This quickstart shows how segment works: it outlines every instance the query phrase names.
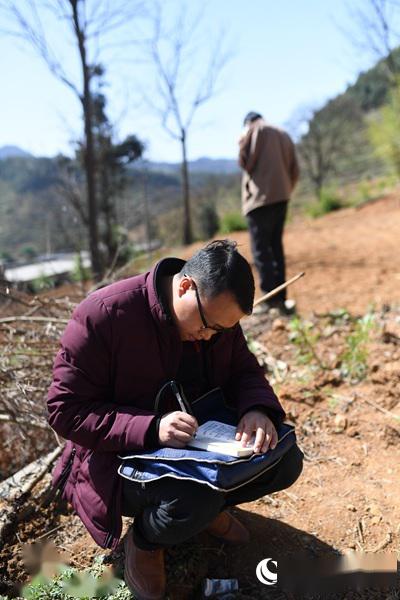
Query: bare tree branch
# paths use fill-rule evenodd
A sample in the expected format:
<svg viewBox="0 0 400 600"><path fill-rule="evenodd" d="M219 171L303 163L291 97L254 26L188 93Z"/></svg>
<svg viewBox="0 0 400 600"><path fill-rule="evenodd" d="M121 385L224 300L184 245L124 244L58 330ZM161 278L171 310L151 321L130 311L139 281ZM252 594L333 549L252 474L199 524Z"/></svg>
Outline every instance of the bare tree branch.
<svg viewBox="0 0 400 600"><path fill-rule="evenodd" d="M155 75L155 93L160 102L155 102L149 93L143 94L144 101L160 119L163 128L171 138L180 140L182 152L182 196L184 212L183 239L184 244L192 242L189 175L187 161L187 141L188 133L198 109L213 97L216 90L216 84L229 55L224 49L224 36L221 32L215 44L210 47L209 57L200 67L198 58L200 43L196 40L201 31L203 11L189 20L185 7L181 9L172 26L169 28L160 2L155 4L156 10L153 20L153 35L147 47L147 53L153 66ZM205 45L202 38L201 46Z"/></svg>
<svg viewBox="0 0 400 600"><path fill-rule="evenodd" d="M35 50L40 58L44 60L52 74L54 75L62 82L73 91L76 96L81 99L79 91L77 87L70 77L68 77L63 68L61 63L56 57L51 47L49 46L41 18L37 8L37 4L32 0L28 0L28 7L30 11L31 19L30 21L25 13L20 9L15 2L8 0L3 0L3 6L14 21L17 26L17 30L8 30L9 34L26 42ZM60 17L60 13L55 15Z"/></svg>
<svg viewBox="0 0 400 600"><path fill-rule="evenodd" d="M385 59L385 63L388 69L390 76L395 77L399 74L400 67L393 58L393 50L399 45L400 39L400 3L396 0L365 0L361 5L348 5L348 11L357 28L357 32L351 31L344 31L346 37L350 38L357 47L367 51L379 59Z"/></svg>
<svg viewBox="0 0 400 600"><path fill-rule="evenodd" d="M118 31L127 30L134 17L143 16L146 5L145 0L46 0L0 0L0 7L11 25L9 33L34 49L36 53L45 63L52 74L74 92L75 97L79 100L82 111L83 131L82 158L86 182L85 191L81 200L73 190L69 189L69 200L87 228L88 234L93 276L101 279L104 267L99 243L100 235L100 196L97 184L98 172L97 148L95 142L94 103L100 87L95 88L104 72L102 62L103 40L107 40ZM56 39L52 44L48 22L50 16L50 24L61 24L62 30L71 36L78 61L76 74L73 69L67 72Z"/></svg>

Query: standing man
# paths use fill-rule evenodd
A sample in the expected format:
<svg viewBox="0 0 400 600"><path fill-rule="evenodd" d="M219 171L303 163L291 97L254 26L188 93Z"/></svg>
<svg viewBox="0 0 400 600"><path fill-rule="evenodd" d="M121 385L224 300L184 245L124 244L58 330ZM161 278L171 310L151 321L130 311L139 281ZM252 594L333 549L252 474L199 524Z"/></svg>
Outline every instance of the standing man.
<svg viewBox="0 0 400 600"><path fill-rule="evenodd" d="M171 379L179 380L190 402L218 386L237 412L239 438L244 444L255 435L254 451L263 452L277 444L277 429L285 414L262 369L248 348L239 321L253 310L254 282L250 266L230 240L218 240L201 249L186 262L178 258L166 258L158 262L150 271L110 285L92 293L76 308L61 340L61 346L55 360L53 380L48 395L49 423L68 442L54 473L54 483L73 507L96 542L103 548L116 548L122 533L122 515L134 517L134 525L125 538L125 580L135 597L142 600L161 600L165 595L164 548L183 542L204 529L225 542L243 543L249 540L248 530L226 509L288 487L298 478L302 468L302 453L295 445L272 467L236 490L223 493L203 484L167 476L143 485L117 475L123 453L166 446L182 448L188 443L198 427L195 417L178 409L159 416L155 409L155 400L159 390Z"/></svg>
<svg viewBox="0 0 400 600"><path fill-rule="evenodd" d="M239 141L239 163L243 170L242 185L242 210L248 221L253 256L260 278L260 286L263 293L267 293L285 281L285 262L282 238L288 202L299 177L299 169L293 142L287 133L266 123L259 113L249 111L244 120L245 130ZM272 308L278 308L281 313L286 314L291 311L286 303L286 290L283 290L280 294L256 308L254 312L265 312Z"/></svg>

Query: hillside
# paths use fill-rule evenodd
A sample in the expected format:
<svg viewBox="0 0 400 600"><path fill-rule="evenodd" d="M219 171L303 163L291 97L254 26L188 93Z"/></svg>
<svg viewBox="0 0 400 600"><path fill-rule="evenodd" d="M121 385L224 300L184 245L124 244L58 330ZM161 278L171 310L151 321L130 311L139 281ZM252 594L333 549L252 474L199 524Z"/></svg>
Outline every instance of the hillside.
<svg viewBox="0 0 400 600"><path fill-rule="evenodd" d="M44 254L49 247L51 252L74 251L85 235L79 219L68 199L68 191L63 184L64 178L59 169L59 158L39 158L27 156L11 156L0 160L0 256L21 256L25 248L31 248L38 254ZM149 207L149 215L158 238L171 240L175 234L177 242L180 235L175 226L176 220L180 218L181 198L179 165L166 163L153 165L147 163L130 168L127 173L127 185L123 194L117 199L116 208L120 221L126 229L132 230L143 224L145 217L145 198ZM199 222L197 212L203 203L210 198L216 201L219 195L234 196L239 206L239 173L235 161L223 160L201 159L193 162L191 174L191 187L195 227ZM84 199L83 180L79 192ZM171 218L175 227L168 227ZM143 235L136 241L144 242ZM163 216L167 219L164 225Z"/></svg>
<svg viewBox="0 0 400 600"><path fill-rule="evenodd" d="M383 150L377 151L376 142L372 143L370 129L371 124L379 121L379 111L389 100L393 78L387 66L387 60L382 59L372 68L359 74L354 83L350 84L344 92L330 99L319 107L312 104L303 110L304 114L299 114L298 121L291 124L298 141L298 150L303 173L300 183L300 194L305 197L313 192L312 180L316 175L323 176L323 189L337 189L350 182L369 180L370 178L386 176L394 171L392 161L383 158ZM393 63L400 71L400 47L392 53Z"/></svg>
<svg viewBox="0 0 400 600"><path fill-rule="evenodd" d="M49 158L36 158L17 147L7 146L0 148L0 256L19 256L27 247L39 254L48 251L74 251L77 241L85 237L80 222L60 186L59 157ZM329 100L325 105L315 112L313 119L318 120L320 131L328 130L333 114L340 126L345 128L345 142L335 159L334 169L325 185L336 188L350 181L358 181L388 174L388 166L376 157L367 135L367 124L371 111L375 111L387 101L389 88L389 77L384 61L379 61L373 68L359 75L355 82L342 94ZM170 225L180 218L181 205L180 190L180 165L176 163L139 161L129 168L127 189L118 200L116 209L121 222L129 230L136 230L144 221L144 198L148 200L151 220L157 237L170 243L178 242L178 231ZM203 157L189 163L191 176L194 222L197 228L200 221L199 212L201 205L206 202L214 203L220 213L233 207L237 210L239 206L239 181L240 173L235 159L212 159ZM298 206L310 198L311 190L306 174L307 170L303 163L303 174L297 194ZM396 50L393 57L400 62L400 50ZM84 187L82 182L79 192L84 198ZM237 148L232 148L233 155Z"/></svg>
<svg viewBox="0 0 400 600"><path fill-rule="evenodd" d="M313 221L298 219L288 225L285 238L289 276L304 269L307 275L292 287L289 295L297 300L300 321L249 316L243 323L249 342L278 393L290 419L296 424L298 438L305 455L304 473L291 489L241 506L236 512L252 533L252 543L245 549L224 547L203 534L181 546L170 548L167 556L169 592L174 599L193 600L196 587L204 577L238 578L241 591L237 598L243 600L288 600L294 597L278 590L265 590L256 581L254 573L257 562L267 556L297 559L300 554L312 559L352 549L373 553L400 551L400 443L400 369L400 272L396 261L400 218L400 190L362 208L344 210ZM105 553L92 542L79 520L65 506L52 503L48 508L38 508L10 531L2 552L0 593L12 590L11 581L20 581L27 576L20 556L24 544L43 537L69 553L71 564L80 569L90 565L94 557L106 554L105 564L114 564L118 574L122 575L123 550ZM58 336L64 325L21 323L2 324L4 394L8 399L15 391L11 373L18 372L25 386L31 386L38 405L44 398ZM20 301L4 305L5 315L28 313L68 317L73 304L83 296L79 287L67 286L24 306ZM346 600L399 600L398 592L370 590L346 594ZM244 254L250 256L248 233L234 234ZM6 468L8 451L14 458L13 443L9 440L8 450L3 444L2 469ZM352 354L346 358L346 350L353 339L358 340ZM343 595L327 594L323 600L344 600ZM313 600L317 597L297 595L296 600ZM198 245L179 253L185 258ZM30 347L24 352L24 339L30 339ZM35 506L35 499L23 503L29 507Z"/></svg>

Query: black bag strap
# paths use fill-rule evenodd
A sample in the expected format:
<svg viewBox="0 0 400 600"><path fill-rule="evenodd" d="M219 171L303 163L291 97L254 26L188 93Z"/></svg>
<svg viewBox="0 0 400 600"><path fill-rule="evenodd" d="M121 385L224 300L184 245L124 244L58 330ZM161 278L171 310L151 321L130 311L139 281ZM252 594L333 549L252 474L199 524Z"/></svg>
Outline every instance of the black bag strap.
<svg viewBox="0 0 400 600"><path fill-rule="evenodd" d="M187 413L193 415L193 411L190 404L185 395L181 384L175 380L169 380L162 386L156 396L155 401L154 409L157 414L162 414L160 411L160 402L162 401L162 397L166 390L169 389L173 392L172 393L175 398L177 403L182 411Z"/></svg>

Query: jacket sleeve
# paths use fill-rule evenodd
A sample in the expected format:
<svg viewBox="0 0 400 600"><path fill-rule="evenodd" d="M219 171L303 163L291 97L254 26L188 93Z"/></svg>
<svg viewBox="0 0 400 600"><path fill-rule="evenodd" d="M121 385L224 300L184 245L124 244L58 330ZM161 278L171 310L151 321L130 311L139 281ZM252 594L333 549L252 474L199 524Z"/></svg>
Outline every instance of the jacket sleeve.
<svg viewBox="0 0 400 600"><path fill-rule="evenodd" d="M87 448L102 451L122 451L144 447L146 432L151 422L155 417L153 412L140 409L132 405L119 405L114 403L111 379L111 354L112 332L110 320L105 305L99 300L90 296L76 308L61 339L61 347L56 357L53 370L53 380L48 393L48 420L52 428L63 437Z"/></svg>
<svg viewBox="0 0 400 600"><path fill-rule="evenodd" d="M299 165L297 157L294 143L290 139L291 151L290 177L293 190L299 180L300 172Z"/></svg>
<svg viewBox="0 0 400 600"><path fill-rule="evenodd" d="M249 174L251 174L255 167L261 151L262 143L259 133L259 129L250 127L248 132L244 138L239 142L239 165Z"/></svg>
<svg viewBox="0 0 400 600"><path fill-rule="evenodd" d="M239 155L238 160L239 166L244 170L247 162L250 145L251 139L251 132L249 131L241 137L239 141Z"/></svg>
<svg viewBox="0 0 400 600"><path fill-rule="evenodd" d="M253 408L264 408L267 414L277 427L285 418L285 413L279 401L272 388L265 377L263 369L259 364L255 356L249 351L242 329L238 325L233 344L231 367L231 374L229 388L229 395L235 399L238 410L239 418L244 414Z"/></svg>

